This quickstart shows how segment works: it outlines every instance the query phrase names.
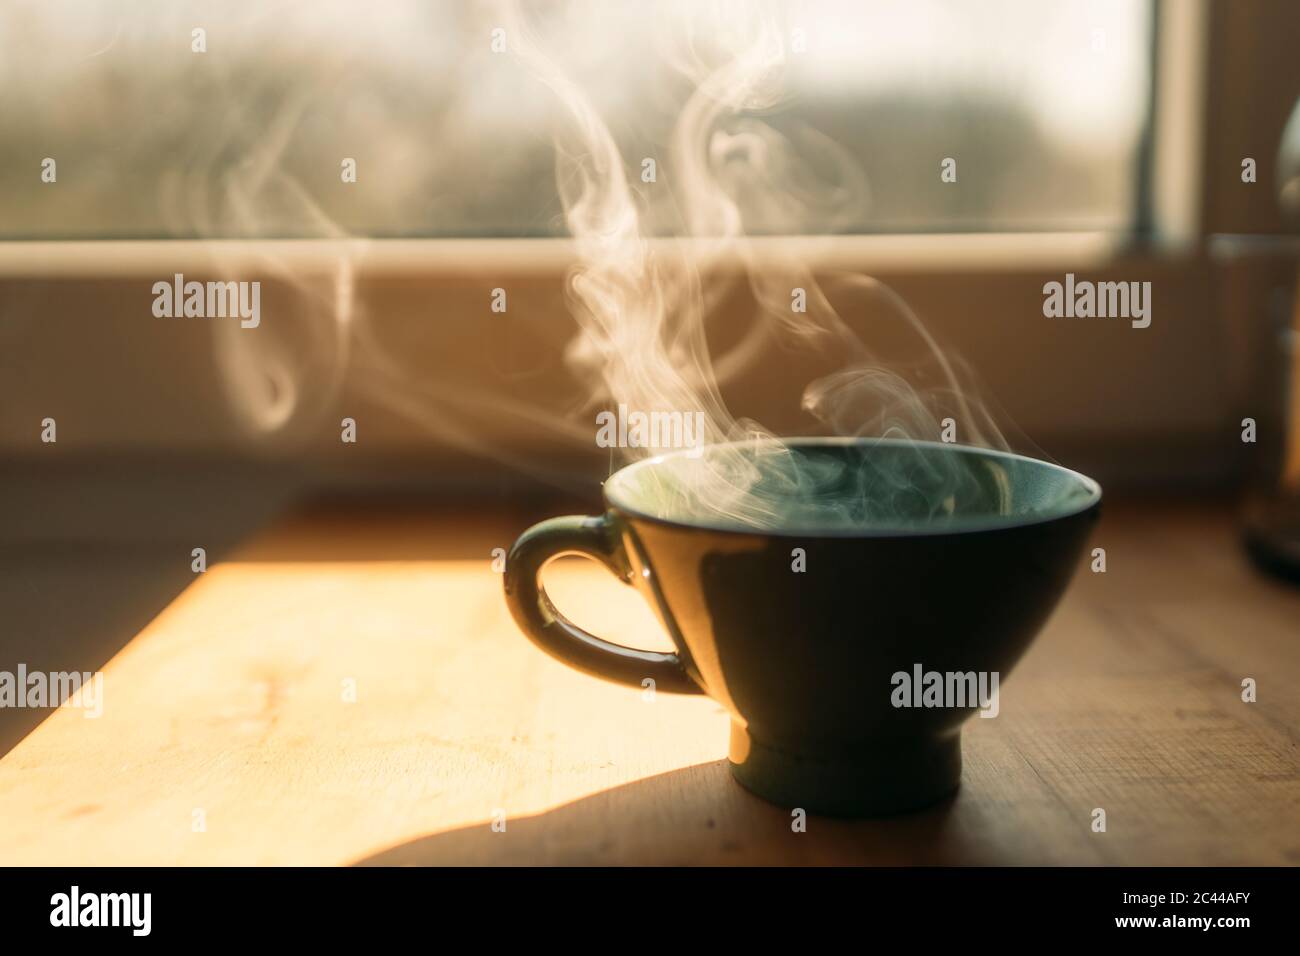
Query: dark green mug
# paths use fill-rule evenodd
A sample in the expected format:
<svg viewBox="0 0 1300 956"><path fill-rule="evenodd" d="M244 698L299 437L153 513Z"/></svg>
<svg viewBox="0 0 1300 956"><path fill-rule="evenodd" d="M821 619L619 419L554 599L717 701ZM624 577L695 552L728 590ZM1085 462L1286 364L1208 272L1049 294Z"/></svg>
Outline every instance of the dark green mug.
<svg viewBox="0 0 1300 956"><path fill-rule="evenodd" d="M834 815L879 815L919 808L948 796L960 783L960 725L988 701L961 694L973 676L992 675L993 686L1017 662L1056 604L1078 565L1102 495L1097 482L1060 466L1008 453L950 444L877 439L793 439L773 458L744 444L716 445L644 460L616 472L604 485L605 515L550 518L521 534L508 556L504 584L507 604L522 631L547 653L584 672L634 686L712 696L732 715L730 761L734 776L744 787L778 804ZM567 553L592 557L647 598L670 635L676 651L666 654L626 647L591 634L564 618L547 597L539 576L547 561ZM736 493L735 476L754 482L752 495Z"/></svg>

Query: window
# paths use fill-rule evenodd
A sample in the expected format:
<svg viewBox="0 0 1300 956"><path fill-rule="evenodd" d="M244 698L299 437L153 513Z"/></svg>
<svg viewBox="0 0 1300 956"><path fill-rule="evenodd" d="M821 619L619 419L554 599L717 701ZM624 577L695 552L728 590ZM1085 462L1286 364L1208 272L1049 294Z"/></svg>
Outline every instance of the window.
<svg viewBox="0 0 1300 956"><path fill-rule="evenodd" d="M551 135L560 108L555 97L515 54L491 49L499 8L456 0L390 0L370 4L322 0L294 4L64 1L0 6L0 236L7 238L413 236L547 236L564 234ZM1151 4L1137 0L896 0L867 4L844 0L789 0L774 7L789 56L785 103L762 117L790 146L772 161L772 183L790 203L752 205L745 226L754 233L1124 229L1133 226L1151 87ZM642 161L655 159L657 183L673 186L672 130L690 88L664 56L676 8L672 3L524 4L547 54L560 61L611 128L655 232L680 228L680 199L641 183ZM941 182L941 162L954 158L956 183ZM356 183L342 182L343 160L356 160ZM56 182L42 181L45 159L55 160Z"/></svg>

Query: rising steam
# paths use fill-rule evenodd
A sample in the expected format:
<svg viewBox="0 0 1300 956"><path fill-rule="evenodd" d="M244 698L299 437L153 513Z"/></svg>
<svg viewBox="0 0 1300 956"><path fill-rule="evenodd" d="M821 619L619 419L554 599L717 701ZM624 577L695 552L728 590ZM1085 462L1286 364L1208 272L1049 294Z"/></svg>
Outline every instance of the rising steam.
<svg viewBox="0 0 1300 956"><path fill-rule="evenodd" d="M523 4L505 3L498 14L512 54L552 93L560 108L555 133L557 188L578 259L568 275L568 301L579 332L565 351L569 367L591 390L591 408L624 406L646 413L702 414L707 456L677 456L653 478L658 510L764 528L787 523L793 498L805 503L804 521L879 523L920 501L932 517L944 515L978 481L964 465L924 444L940 438L945 417L958 422L963 444L1005 448L1001 434L952 363L898 294L866 275L816 273L768 241L761 250L748 237L754 233L818 234L858 220L871 197L863 173L845 150L812 129L772 122L786 104L790 32L780 3L675 0L645 8L645 39L678 79L662 177L648 186L632 173L641 157L623 155L592 90L565 68L571 31L544 31ZM201 235L256 234L262 208L292 206L293 219L340 243L332 281L322 285L270 254L262 265L301 292L307 305L298 328L253 340L229 325L218 328L218 356L234 406L252 433L284 434L308 390L319 409L340 391L349 364L364 392L447 441L510 461L509 451L484 446L471 422L483 399L456 386L412 378L372 333L354 279L367 244L347 237L283 169L281 159L303 104L291 96L241 175L227 177L209 203L212 177L200 166L169 190L191 204ZM793 450L757 422L732 416L721 389L734 375L766 358L779 362L782 348L821 356L828 371L807 386L802 402L830 434L906 440L905 452L850 460L814 459ZM721 355L711 353L708 322L738 274L747 284L756 309L741 340ZM923 356L906 378L868 344L881 329L906 332ZM592 422L561 421L525 405L510 410L559 436L591 443ZM561 8L571 19L593 15L597 7L577 3ZM631 456L654 455L670 449L651 445L625 450ZM224 129L237 136L245 117L236 111ZM797 289L807 307L791 307Z"/></svg>
<svg viewBox="0 0 1300 956"><path fill-rule="evenodd" d="M757 224L766 230L833 226L835 208L850 214L867 199L865 182L852 160L832 143L808 131L797 146L763 118L783 103L788 33L776 3L682 1L656 6L661 55L687 80L688 93L671 133L667 189L682 211L683 234L678 244L652 242L643 223L643 200L629 183L628 164L586 90L568 75L516 3L507 7L506 21L519 55L563 106L556 135L558 188L579 259L569 276L571 309L581 331L568 353L575 370L600 381L600 399L649 412L703 411L709 444L731 443L702 459L674 458L654 494L661 513L700 515L746 525L769 526L788 521L790 498L818 501L824 522L881 520L866 504L894 498L889 489L915 489L922 475L936 512L950 508L972 476L945 457L925 452L855 465L858 480L846 482L842 462L801 457L755 422L733 419L719 393L719 376L706 339L711 266L740 261L759 309L748 335L724 362L746 359L770 336L838 358L842 367L807 387L802 403L835 434L938 440L944 407L961 420L966 442L998 447L1004 442L987 414L968 400L955 369L902 299L869 276L844 275L822 282L797 261L759 264L746 236ZM831 296L877 321L902 322L922 342L940 383L923 395L881 361L841 317ZM812 168L836 170L831 186L821 186ZM801 290L807 310L792 309L795 290ZM650 447L636 451L654 455L667 449ZM808 163L810 148L820 162Z"/></svg>

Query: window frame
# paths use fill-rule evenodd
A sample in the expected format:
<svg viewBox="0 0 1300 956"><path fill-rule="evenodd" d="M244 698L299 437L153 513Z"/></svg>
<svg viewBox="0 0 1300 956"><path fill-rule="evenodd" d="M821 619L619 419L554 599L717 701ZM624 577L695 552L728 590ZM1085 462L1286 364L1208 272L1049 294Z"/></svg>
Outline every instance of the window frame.
<svg viewBox="0 0 1300 956"><path fill-rule="evenodd" d="M1225 35L1252 31L1251 12L1226 0L1155 0L1155 74L1143 213L1134 229L1079 233L976 233L768 237L751 240L759 254L799 255L815 267L850 267L913 287L949 287L978 275L980 293L966 296L957 310L940 296L932 304L922 291L920 307L940 333L963 326L993 329L1005 318L1011 296L1025 309L1036 284L1067 271L1117 279L1156 278L1164 298L1159 307L1178 332L1168 343L1192 343L1164 354L1133 338L1100 347L1097 375L1116 375L1116 388L1094 411L1096 420L1111 423L1099 434L1079 436L1069 423L1039 422L1032 434L1041 447L1064 460L1090 467L1102 477L1136 470L1136 480L1225 481L1235 466L1214 450L1235 411L1234 382L1224 383L1224 366L1239 366L1243 344L1223 329L1206 251L1206 230L1215 224L1205 205L1223 186L1205 177L1221 144L1213 141L1237 105L1216 91L1245 72L1258 96L1290 99L1294 93L1269 75L1278 63L1250 60ZM27 282L24 300L71 280L100 283L106 309L126 308L125 285L174 271L202 271L209 266L289 269L326 275L343 254L375 281L410 290L413 302L437 302L440 285L455 277L492 275L498 284L524 276L559 283L573 260L573 244L567 239L429 239L269 240L116 240L0 242L0 307L7 283ZM1036 356L1009 354L980 371L996 392L1001 381L1020 379L1020 402L1029 401L1022 363L1067 365L1077 359L1065 340ZM436 458L454 470L457 459L449 447L412 428L409 447L402 452L416 462ZM1176 414L1143 384L1134 382L1152 362L1164 362L1160 387L1187 395L1187 414ZM195 453L241 454L248 450L218 435ZM536 319L571 332L572 317L558 309ZM1277 14L1300 28L1300 10L1274 4ZM121 450L109 428L90 447ZM0 436L0 458L22 452L17 442ZM1277 130L1251 130L1256 141L1276 143ZM127 382L121 387L166 390L160 383ZM1266 232L1272 224L1261 215L1251 224ZM169 451L168 439L161 437L152 452ZM1232 117L1239 127L1254 117Z"/></svg>

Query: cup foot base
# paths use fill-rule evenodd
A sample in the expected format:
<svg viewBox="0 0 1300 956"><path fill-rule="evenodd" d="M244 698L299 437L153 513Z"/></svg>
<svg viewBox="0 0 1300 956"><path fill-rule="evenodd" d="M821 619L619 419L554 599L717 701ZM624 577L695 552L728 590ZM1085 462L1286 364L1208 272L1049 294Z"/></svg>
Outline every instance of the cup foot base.
<svg viewBox="0 0 1300 956"><path fill-rule="evenodd" d="M771 746L753 737L745 726L732 722L729 764L734 778L748 790L775 804L823 815L849 817L884 816L917 810L937 803L955 791L960 783L961 765L960 732L941 738L924 738L905 741L894 740L837 754L801 754Z"/></svg>

